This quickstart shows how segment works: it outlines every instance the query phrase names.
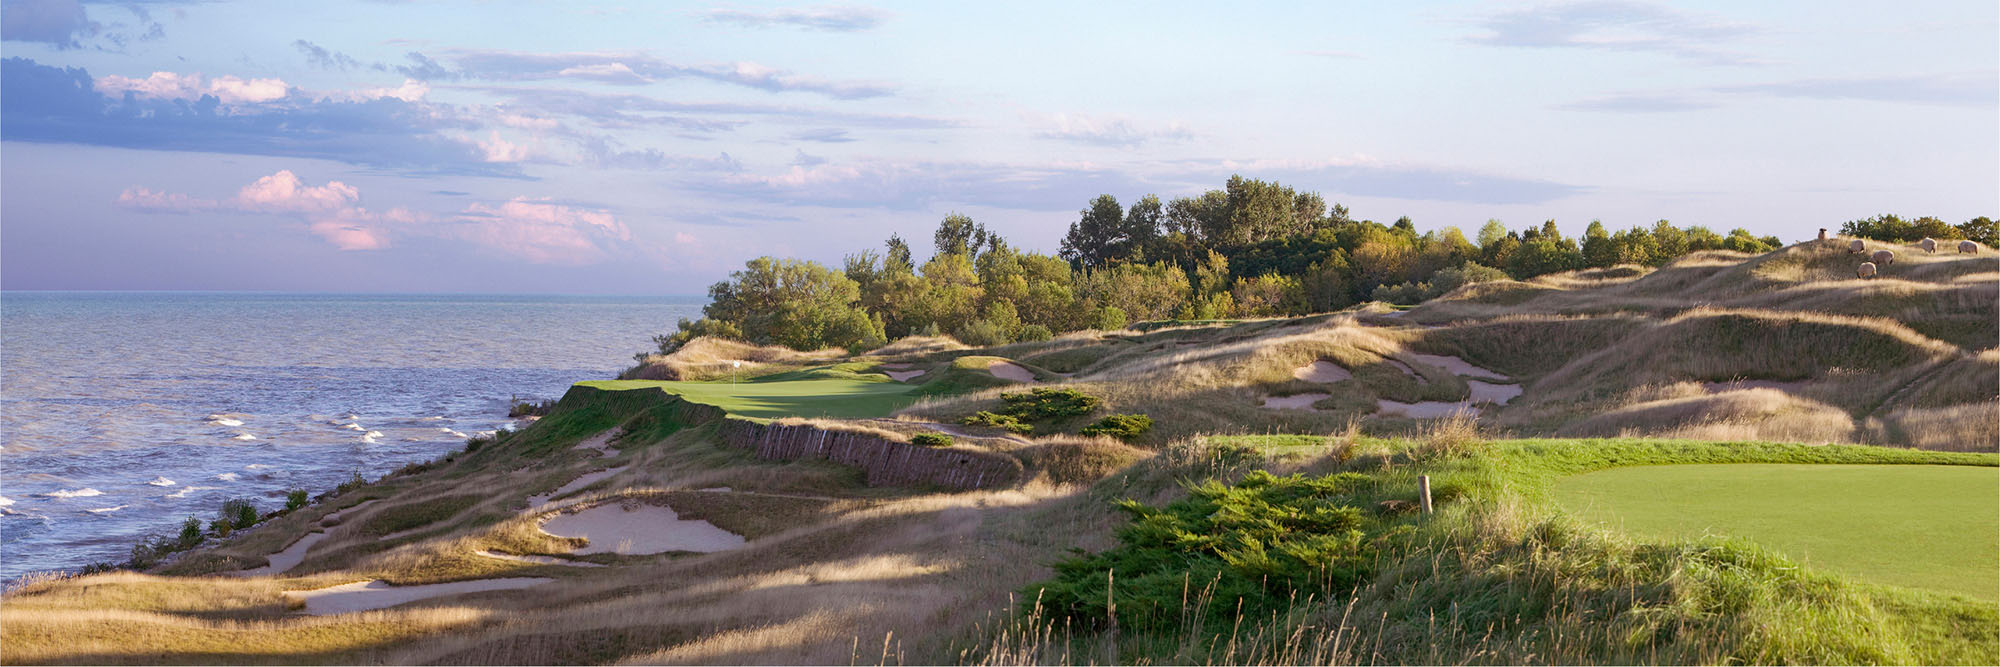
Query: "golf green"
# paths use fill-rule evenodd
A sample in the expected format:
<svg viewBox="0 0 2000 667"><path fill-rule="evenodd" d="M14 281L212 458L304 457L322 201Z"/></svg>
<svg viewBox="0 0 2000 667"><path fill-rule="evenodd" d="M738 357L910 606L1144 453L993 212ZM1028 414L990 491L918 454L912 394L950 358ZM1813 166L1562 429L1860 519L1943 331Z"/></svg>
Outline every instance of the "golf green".
<svg viewBox="0 0 2000 667"><path fill-rule="evenodd" d="M683 397L692 402L715 406L735 415L758 418L811 417L862 418L884 416L914 401L916 386L880 379L815 378L795 380L723 382L624 380L579 382L579 385L612 391L653 388Z"/></svg>
<svg viewBox="0 0 2000 667"><path fill-rule="evenodd" d="M2000 598L2000 468L1984 466L1892 465L1692 464L1614 468L1560 479L1555 493L1562 506L1588 521L1614 526L1636 537L1673 539L1716 535L1748 539L1817 569L1876 583L1949 592L1987 600Z"/></svg>

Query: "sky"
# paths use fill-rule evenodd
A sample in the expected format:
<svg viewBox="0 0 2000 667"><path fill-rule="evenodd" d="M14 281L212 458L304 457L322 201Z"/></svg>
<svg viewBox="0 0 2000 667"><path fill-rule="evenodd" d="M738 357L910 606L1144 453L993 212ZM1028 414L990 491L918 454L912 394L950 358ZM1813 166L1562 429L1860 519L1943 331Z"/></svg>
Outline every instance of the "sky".
<svg viewBox="0 0 2000 667"><path fill-rule="evenodd" d="M2000 214L2000 10L1994 2L1379 2L1268 4L1075 2L799 4L780 3L238 2L0 0L0 288L697 294L756 255L792 256L831 264L898 233L923 250L940 217L964 212L1021 247L1051 252L1091 197L1193 196L1239 173L1321 193L1359 218L1473 230L1492 217L1519 229L1552 219L1574 234L1596 219L1615 229L1666 220L1798 240L1848 220L1884 213L1962 220Z"/></svg>

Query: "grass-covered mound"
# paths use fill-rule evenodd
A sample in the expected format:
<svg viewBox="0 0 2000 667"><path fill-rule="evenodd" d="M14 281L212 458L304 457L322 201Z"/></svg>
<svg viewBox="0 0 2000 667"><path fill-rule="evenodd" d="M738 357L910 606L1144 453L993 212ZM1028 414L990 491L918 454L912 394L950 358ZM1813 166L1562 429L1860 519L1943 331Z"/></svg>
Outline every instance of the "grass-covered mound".
<svg viewBox="0 0 2000 667"><path fill-rule="evenodd" d="M611 391L652 388L681 397L691 402L718 407L734 415L756 418L815 417L858 418L884 416L916 400L918 387L889 380L880 374L859 372L856 364L844 364L763 376L739 381L686 381L618 380L580 382L579 386Z"/></svg>
<svg viewBox="0 0 2000 667"><path fill-rule="evenodd" d="M1700 538L1709 535L1747 539L1810 567L1874 582L1947 592L1985 600L2000 598L2000 509L2000 469L1967 466L1879 465L1728 464L1622 467L1565 478L1556 487L1559 503L1586 521L1608 525L1638 537L1666 539Z"/></svg>
<svg viewBox="0 0 2000 667"><path fill-rule="evenodd" d="M1011 663L1090 659L1138 662L1280 664L1338 662L1415 663L1846 663L1985 664L2000 658L2000 614L1991 600L1862 583L1794 560L1745 539L1633 537L1577 520L1553 500L1567 477L1589 471L1675 463L1869 464L1952 464L1991 476L2000 460L1989 454L1936 453L1871 447L1635 440L1539 440L1472 443L1447 438L1427 442L1239 436L1201 442L1207 456L1175 456L1223 480L1194 485L1186 498L1157 508L1125 503L1134 520L1119 531L1116 547L1063 561L1054 580L1024 590L1023 617L971 653L986 661ZM1434 516L1410 513L1418 475L1430 476L1439 508ZM1105 482L1130 491L1145 488L1133 473ZM1245 469L1286 466L1305 475L1279 477ZM1924 502L1928 489L1908 489L1904 507ZM1893 546L1907 554L1927 548L1911 542ZM1259 457L1285 451L1292 464Z"/></svg>

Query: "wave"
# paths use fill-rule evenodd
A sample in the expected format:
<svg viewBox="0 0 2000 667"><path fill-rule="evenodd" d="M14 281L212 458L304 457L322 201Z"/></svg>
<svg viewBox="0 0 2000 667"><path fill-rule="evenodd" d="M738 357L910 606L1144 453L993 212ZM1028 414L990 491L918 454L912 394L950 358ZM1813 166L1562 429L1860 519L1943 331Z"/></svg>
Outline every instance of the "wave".
<svg viewBox="0 0 2000 667"><path fill-rule="evenodd" d="M237 481L240 476L236 473L231 472L229 473L223 473L216 476L215 479L226 482L233 481Z"/></svg>
<svg viewBox="0 0 2000 667"><path fill-rule="evenodd" d="M361 426L357 423L346 423L339 426L345 429L359 431L363 431L367 430L366 428Z"/></svg>
<svg viewBox="0 0 2000 667"><path fill-rule="evenodd" d="M0 507L5 507L13 505L16 502L11 499L7 498L3 496L0 496Z"/></svg>
<svg viewBox="0 0 2000 667"><path fill-rule="evenodd" d="M146 483L146 484L159 487L169 487L177 485L176 481L163 477L165 476L159 476L154 479Z"/></svg>
<svg viewBox="0 0 2000 667"><path fill-rule="evenodd" d="M244 425L243 421L230 418L225 418L211 415L207 422L212 425L228 427L236 427Z"/></svg>
<svg viewBox="0 0 2000 667"><path fill-rule="evenodd" d="M67 498L90 497L103 495L102 492L96 489L86 487L86 488L75 490L61 490L40 494L42 496L56 498Z"/></svg>
<svg viewBox="0 0 2000 667"><path fill-rule="evenodd" d="M255 436L246 432L244 433L240 433L231 439L242 441L250 441L259 439Z"/></svg>
<svg viewBox="0 0 2000 667"><path fill-rule="evenodd" d="M84 511L95 514L106 514L127 508L130 505L120 505L112 507L89 509Z"/></svg>
<svg viewBox="0 0 2000 667"><path fill-rule="evenodd" d="M165 497L178 499L187 497L191 492L210 490L216 490L222 487L204 486L187 486L174 493L166 495Z"/></svg>
<svg viewBox="0 0 2000 667"><path fill-rule="evenodd" d="M366 433L364 437L373 438L377 438L384 437L383 433L379 431L375 431L371 430Z"/></svg>

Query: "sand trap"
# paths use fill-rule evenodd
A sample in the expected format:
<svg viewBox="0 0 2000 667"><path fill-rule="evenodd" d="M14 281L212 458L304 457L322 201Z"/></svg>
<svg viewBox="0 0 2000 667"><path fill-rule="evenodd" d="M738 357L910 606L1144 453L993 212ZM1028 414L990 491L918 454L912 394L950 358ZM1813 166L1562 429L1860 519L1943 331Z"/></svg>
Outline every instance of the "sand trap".
<svg viewBox="0 0 2000 667"><path fill-rule="evenodd" d="M681 519L668 507L646 504L629 506L613 502L577 512L562 514L542 522L541 530L556 537L581 537L590 543L575 554L614 553L624 555L642 555L676 551L688 551L706 553L736 549L746 544L743 537L723 530L706 521Z"/></svg>
<svg viewBox="0 0 2000 667"><path fill-rule="evenodd" d="M1378 401L1378 407L1381 412L1402 415L1414 418L1432 418L1447 417L1462 410L1469 416L1477 417L1481 410L1465 402L1443 402L1429 401L1410 404L1383 399Z"/></svg>
<svg viewBox="0 0 2000 667"><path fill-rule="evenodd" d="M1761 388L1766 389L1773 389L1790 393L1795 393L1807 383L1800 381L1792 382L1765 380L1736 380L1728 382L1706 382L1701 384L1709 393L1719 393L1736 390Z"/></svg>
<svg viewBox="0 0 2000 667"><path fill-rule="evenodd" d="M995 377L1011 381L1025 383L1032 383L1037 382L1032 372L1025 368L1013 363L1005 361L996 361L989 366L987 370Z"/></svg>
<svg viewBox="0 0 2000 667"><path fill-rule="evenodd" d="M585 440L576 445L574 449L585 449L598 451L600 458L615 456L617 452L610 447L609 442L624 433L621 428L612 428Z"/></svg>
<svg viewBox="0 0 2000 667"><path fill-rule="evenodd" d="M547 504L552 499L561 497L579 489L612 476L625 470L627 466L622 466L596 471L582 475L547 494L530 496L527 501L531 509Z"/></svg>
<svg viewBox="0 0 2000 667"><path fill-rule="evenodd" d="M308 591L288 591L283 594L290 598L303 600L305 605L304 613L311 615L328 615L381 609L425 599L468 593L519 589L555 581L549 578L498 578L413 586L393 586L378 580L358 582Z"/></svg>
<svg viewBox="0 0 2000 667"><path fill-rule="evenodd" d="M1507 379L1507 376L1475 366L1459 357L1453 356L1417 354L1411 353L1403 356L1415 361L1440 368L1457 375L1469 377L1480 377L1490 379Z"/></svg>
<svg viewBox="0 0 2000 667"><path fill-rule="evenodd" d="M583 561L577 561L539 555L520 555L480 550L474 552L478 555L502 560L538 564L580 567L606 567L602 564Z"/></svg>
<svg viewBox="0 0 2000 667"><path fill-rule="evenodd" d="M922 375L927 371L920 370L907 370L903 371L887 370L882 372L896 382L904 382L916 376Z"/></svg>
<svg viewBox="0 0 2000 667"><path fill-rule="evenodd" d="M1319 400L1328 398L1331 394L1321 393L1307 393L1281 397L1275 396L1264 397L1262 407L1268 409L1313 409L1312 405Z"/></svg>
<svg viewBox="0 0 2000 667"><path fill-rule="evenodd" d="M1467 379L1467 383L1470 388L1470 402L1490 402L1500 404L1506 404L1523 393L1523 385L1515 384L1496 384Z"/></svg>
<svg viewBox="0 0 2000 667"><path fill-rule="evenodd" d="M1336 363L1320 360L1294 370L1293 374L1296 379L1317 383L1331 383L1351 379L1352 375L1350 371Z"/></svg>
<svg viewBox="0 0 2000 667"><path fill-rule="evenodd" d="M327 534L323 532L314 532L306 535L280 551L268 557L268 565L235 572L235 576L259 576L285 573L300 564L305 558L307 551L318 542L326 538Z"/></svg>

